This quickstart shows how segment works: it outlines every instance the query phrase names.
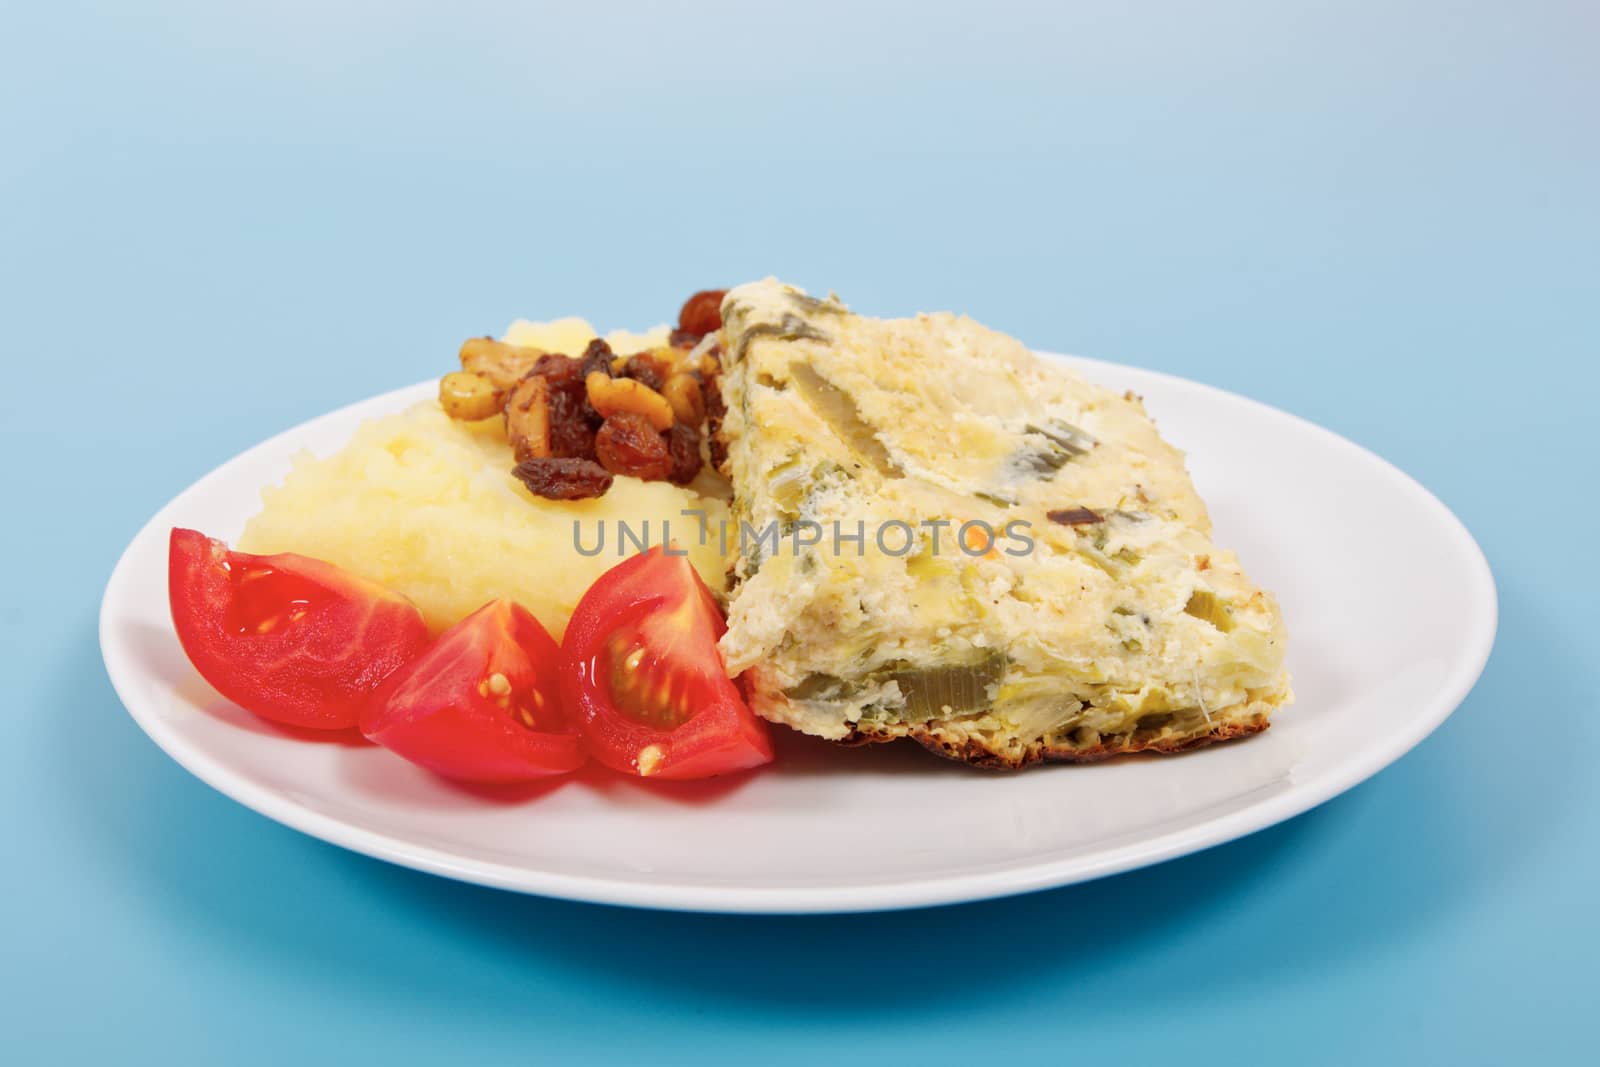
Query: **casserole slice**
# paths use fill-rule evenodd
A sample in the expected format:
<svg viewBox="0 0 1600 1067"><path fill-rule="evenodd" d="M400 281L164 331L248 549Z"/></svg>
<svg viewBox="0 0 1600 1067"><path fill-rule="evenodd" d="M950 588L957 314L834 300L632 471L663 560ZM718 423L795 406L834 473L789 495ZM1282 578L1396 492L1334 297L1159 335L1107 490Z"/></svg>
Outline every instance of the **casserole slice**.
<svg viewBox="0 0 1600 1067"><path fill-rule="evenodd" d="M723 303L723 418L718 432L735 498L728 628L720 647L730 674L743 673L751 704L762 717L832 741L859 743L909 738L948 758L1010 769L1043 760L1089 760L1140 750L1170 752L1259 732L1290 698L1283 623L1275 599L1252 583L1233 554L1212 544L1210 522L1177 450L1161 439L1137 396L1116 394L1036 357L1011 338L949 313L878 321L771 279L733 289Z"/></svg>

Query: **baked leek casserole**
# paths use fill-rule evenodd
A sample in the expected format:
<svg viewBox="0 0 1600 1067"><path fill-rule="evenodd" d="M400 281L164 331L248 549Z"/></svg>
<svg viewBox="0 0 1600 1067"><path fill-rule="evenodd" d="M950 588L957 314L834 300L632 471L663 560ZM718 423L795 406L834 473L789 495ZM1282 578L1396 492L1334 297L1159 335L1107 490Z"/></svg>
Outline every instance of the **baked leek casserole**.
<svg viewBox="0 0 1600 1067"><path fill-rule="evenodd" d="M722 304L722 417L716 434L734 490L735 551L722 656L760 715L809 734L848 744L910 738L942 755L980 765L1013 768L1042 760L1089 760L1140 750L1170 752L1259 732L1291 695L1284 663L1285 629L1276 601L1247 577L1234 554L1211 543L1211 523L1178 451L1161 438L1138 397L1104 389L968 318L942 313L880 321L770 279L731 290Z"/></svg>

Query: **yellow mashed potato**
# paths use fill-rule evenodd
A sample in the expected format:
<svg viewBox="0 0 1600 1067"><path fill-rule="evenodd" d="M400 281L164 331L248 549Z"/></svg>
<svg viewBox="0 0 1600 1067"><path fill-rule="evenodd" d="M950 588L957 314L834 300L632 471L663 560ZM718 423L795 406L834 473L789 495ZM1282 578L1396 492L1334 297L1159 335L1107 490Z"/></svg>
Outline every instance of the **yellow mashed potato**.
<svg viewBox="0 0 1600 1067"><path fill-rule="evenodd" d="M251 553L295 552L331 562L411 597L437 632L492 599L506 596L525 606L559 640L579 599L596 578L636 549L632 540L620 548L621 525L650 544L660 544L667 532L714 591L722 592L726 573L716 531L728 512L723 501L669 484L618 476L603 498L561 503L532 496L510 473L513 461L497 417L474 425L450 420L432 399L403 413L362 423L348 445L330 457L298 456L283 484L263 490L264 509L248 523L238 547ZM576 354L596 335L581 319L542 324L518 322L506 333L509 342ZM646 335L608 335L618 352L638 351L664 336L664 328ZM710 533L702 546L700 522L685 509L705 510ZM696 486L709 485L705 473Z"/></svg>

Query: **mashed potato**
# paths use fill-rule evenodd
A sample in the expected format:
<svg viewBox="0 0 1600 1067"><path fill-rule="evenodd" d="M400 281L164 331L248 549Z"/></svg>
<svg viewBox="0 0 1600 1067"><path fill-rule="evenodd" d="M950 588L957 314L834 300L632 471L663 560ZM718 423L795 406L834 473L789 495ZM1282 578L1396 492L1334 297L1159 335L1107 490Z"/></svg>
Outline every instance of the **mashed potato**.
<svg viewBox="0 0 1600 1067"><path fill-rule="evenodd" d="M715 592L723 589L726 574L715 531L726 516L725 503L670 484L618 477L603 498L561 503L532 496L510 473L513 461L497 418L471 425L449 419L432 399L405 412L363 423L347 446L325 459L302 453L281 485L263 490L264 509L248 523L238 547L256 553L292 551L331 562L402 593L416 602L433 630L441 630L495 597L510 597L531 611L559 641L576 603L596 578L636 549L632 542L619 548L620 523L651 544L660 544L665 530ZM580 319L546 324L516 323L506 339L555 351L580 350L596 334ZM611 336L622 352L646 347L656 331L646 335ZM683 515L684 509L704 509L711 530L703 546L697 518Z"/></svg>

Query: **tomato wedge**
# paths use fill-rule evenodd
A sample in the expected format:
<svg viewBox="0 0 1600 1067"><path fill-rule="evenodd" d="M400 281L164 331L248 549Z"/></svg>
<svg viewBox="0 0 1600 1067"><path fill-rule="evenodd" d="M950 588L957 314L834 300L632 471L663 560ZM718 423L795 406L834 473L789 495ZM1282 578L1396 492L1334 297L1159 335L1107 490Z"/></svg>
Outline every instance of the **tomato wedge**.
<svg viewBox="0 0 1600 1067"><path fill-rule="evenodd" d="M371 740L420 765L448 777L487 784L517 783L571 771L585 762L576 727L570 724L561 707L561 650L529 611L508 600L494 600L447 630L414 661L397 671L371 700L361 718L361 731Z"/></svg>
<svg viewBox="0 0 1600 1067"><path fill-rule="evenodd" d="M753 714L724 670L715 644L727 629L714 597L684 556L666 555L659 547L622 562L597 580L581 600L564 636L565 682L569 707L577 713L586 748L599 762L622 772L668 779L700 778L761 765L773 759L765 724Z"/></svg>
<svg viewBox="0 0 1600 1067"><path fill-rule="evenodd" d="M424 647L429 634L421 614L408 599L328 563L295 554L259 555L230 551L224 543L191 529L173 528L169 544L169 602L179 641L198 672L226 698L260 717L301 728L347 729L357 724L362 704L384 679Z"/></svg>

